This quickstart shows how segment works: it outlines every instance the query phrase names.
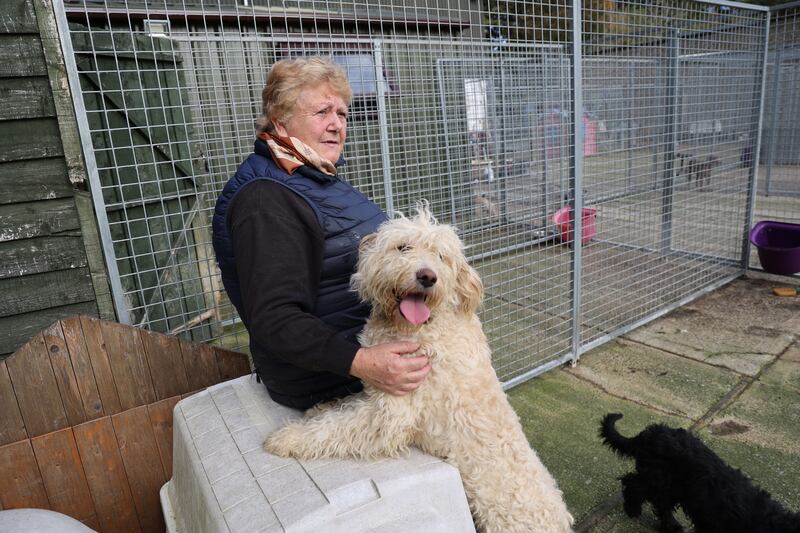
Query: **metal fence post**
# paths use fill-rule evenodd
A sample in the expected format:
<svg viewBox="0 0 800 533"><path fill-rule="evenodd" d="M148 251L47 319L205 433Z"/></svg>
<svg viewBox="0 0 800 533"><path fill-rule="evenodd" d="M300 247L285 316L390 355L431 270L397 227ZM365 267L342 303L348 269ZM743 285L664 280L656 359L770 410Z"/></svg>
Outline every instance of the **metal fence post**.
<svg viewBox="0 0 800 533"><path fill-rule="evenodd" d="M375 70L375 80L377 92L377 102L382 168L384 191L386 199L386 211L391 218L394 212L392 180L390 161L389 153L390 153L388 126L388 121L386 109L386 93L383 81L383 69L382 42L376 39L373 43L374 62Z"/></svg>
<svg viewBox="0 0 800 533"><path fill-rule="evenodd" d="M776 147L777 143L776 138L778 103L780 96L780 87L782 52L782 46L777 46L775 51L774 60L774 73L772 83L773 84L771 108L770 113L771 123L769 129L769 149L766 172L764 194L769 196L770 192L770 187L771 175L774 162ZM765 75L769 68L768 53L767 53L767 59L764 64ZM766 46L768 51L769 46L768 40Z"/></svg>
<svg viewBox="0 0 800 533"><path fill-rule="evenodd" d="M445 151L448 174L450 187L451 219L452 224L456 225L456 213L457 213L455 201L456 195L452 179L453 173L450 140L450 133L448 128L446 96L444 69L444 65L448 61L439 57L436 61L436 74L438 85L438 90L439 102L442 119L444 135Z"/></svg>
<svg viewBox="0 0 800 533"><path fill-rule="evenodd" d="M582 62L582 5L581 0L574 0L572 14L572 81L571 85L572 115L573 128L571 134L572 138L570 160L572 171L569 189L573 191L572 212L571 219L573 227L572 256L572 364L577 363L581 342L581 285L583 269L582 261L583 209L583 171L584 163L583 144L583 85Z"/></svg>
<svg viewBox="0 0 800 533"><path fill-rule="evenodd" d="M128 306L122 285L102 191L97 163L92 145L92 140L77 66L65 10L64 3L56 1L53 5L71 93L73 96L72 100L91 192L91 196L97 221L113 299L118 322L124 324L131 324Z"/></svg>
<svg viewBox="0 0 800 533"><path fill-rule="evenodd" d="M770 24L771 12L763 14L766 18L763 41L764 45L761 67L761 80L757 106L754 112L754 118L756 122L756 140L753 153L753 159L749 174L748 187L748 197L745 218L745 225L742 243L742 269L746 270L749 265L751 246L749 238L749 229L752 227L757 193L757 183L762 130L764 99L768 64ZM773 139L772 144L774 144L774 129L772 133Z"/></svg>
<svg viewBox="0 0 800 533"><path fill-rule="evenodd" d="M678 85L680 46L680 37L678 29L672 28L670 32L669 49L666 84L666 107L664 137L665 141L664 160L662 179L663 186L662 193L661 230L660 249L661 253L668 253L672 246L672 226L674 191L674 163L676 155L677 135Z"/></svg>

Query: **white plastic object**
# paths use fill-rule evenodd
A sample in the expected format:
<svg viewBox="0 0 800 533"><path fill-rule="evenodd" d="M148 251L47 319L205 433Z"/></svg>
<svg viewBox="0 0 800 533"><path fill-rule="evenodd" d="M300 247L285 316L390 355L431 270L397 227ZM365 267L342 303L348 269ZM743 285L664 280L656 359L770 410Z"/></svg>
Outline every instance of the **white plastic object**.
<svg viewBox="0 0 800 533"><path fill-rule="evenodd" d="M50 510L27 508L0 510L0 530L4 533L94 533L94 530L75 519L64 514Z"/></svg>
<svg viewBox="0 0 800 533"><path fill-rule="evenodd" d="M277 457L263 450L262 444L266 436L289 420L302 416L300 412L276 404L269 397L264 387L251 376L244 376L209 388L179 402L174 409L173 477L160 491L168 532L323 532L409 532L453 533L475 532L458 470L440 460L414 449L405 457L373 461L337 460L300 461Z"/></svg>

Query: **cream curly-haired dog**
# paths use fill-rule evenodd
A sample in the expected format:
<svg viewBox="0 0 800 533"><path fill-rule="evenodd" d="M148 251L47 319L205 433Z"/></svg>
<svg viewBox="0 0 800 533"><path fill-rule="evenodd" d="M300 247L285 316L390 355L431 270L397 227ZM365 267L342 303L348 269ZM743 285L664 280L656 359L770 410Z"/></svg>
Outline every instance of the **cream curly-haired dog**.
<svg viewBox="0 0 800 533"><path fill-rule="evenodd" d="M491 365L491 353L476 312L484 292L480 278L465 260L462 243L451 226L437 224L425 206L412 218L400 217L383 224L377 233L367 237L361 243L358 266L351 283L363 300L372 303L372 312L360 339L364 346L399 340L415 340L429 357L433 369L415 393L394 397L366 384L364 392L333 405L312 409L304 419L289 424L266 438L265 449L278 455L307 459L327 457L371 458L398 455L413 445L454 465L460 472L477 530L487 532L569 532L573 521L555 481L530 446Z"/></svg>

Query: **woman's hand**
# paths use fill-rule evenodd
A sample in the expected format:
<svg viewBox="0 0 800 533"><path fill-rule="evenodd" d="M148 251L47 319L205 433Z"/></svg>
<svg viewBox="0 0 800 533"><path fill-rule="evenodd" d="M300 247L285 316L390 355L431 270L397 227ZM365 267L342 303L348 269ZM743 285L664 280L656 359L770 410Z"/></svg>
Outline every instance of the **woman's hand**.
<svg viewBox="0 0 800 533"><path fill-rule="evenodd" d="M405 355L416 352L419 348L419 344L411 342L391 342L370 347L363 347L358 350L352 363L350 373L365 382L389 394L400 396L405 395L416 390L425 379L430 371L431 367L428 357L424 355L409 357Z"/></svg>

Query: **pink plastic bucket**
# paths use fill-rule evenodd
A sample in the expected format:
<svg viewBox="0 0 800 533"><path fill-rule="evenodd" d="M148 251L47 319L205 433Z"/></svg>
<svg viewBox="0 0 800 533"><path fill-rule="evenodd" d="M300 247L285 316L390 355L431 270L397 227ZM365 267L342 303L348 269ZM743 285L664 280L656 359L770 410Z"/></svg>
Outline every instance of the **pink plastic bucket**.
<svg viewBox="0 0 800 533"><path fill-rule="evenodd" d="M573 229L570 220L570 215L572 210L570 206L565 206L558 210L553 217L553 221L559 230L562 243L571 242L573 238ZM582 244L588 243L596 234L596 209L592 208L582 208Z"/></svg>

